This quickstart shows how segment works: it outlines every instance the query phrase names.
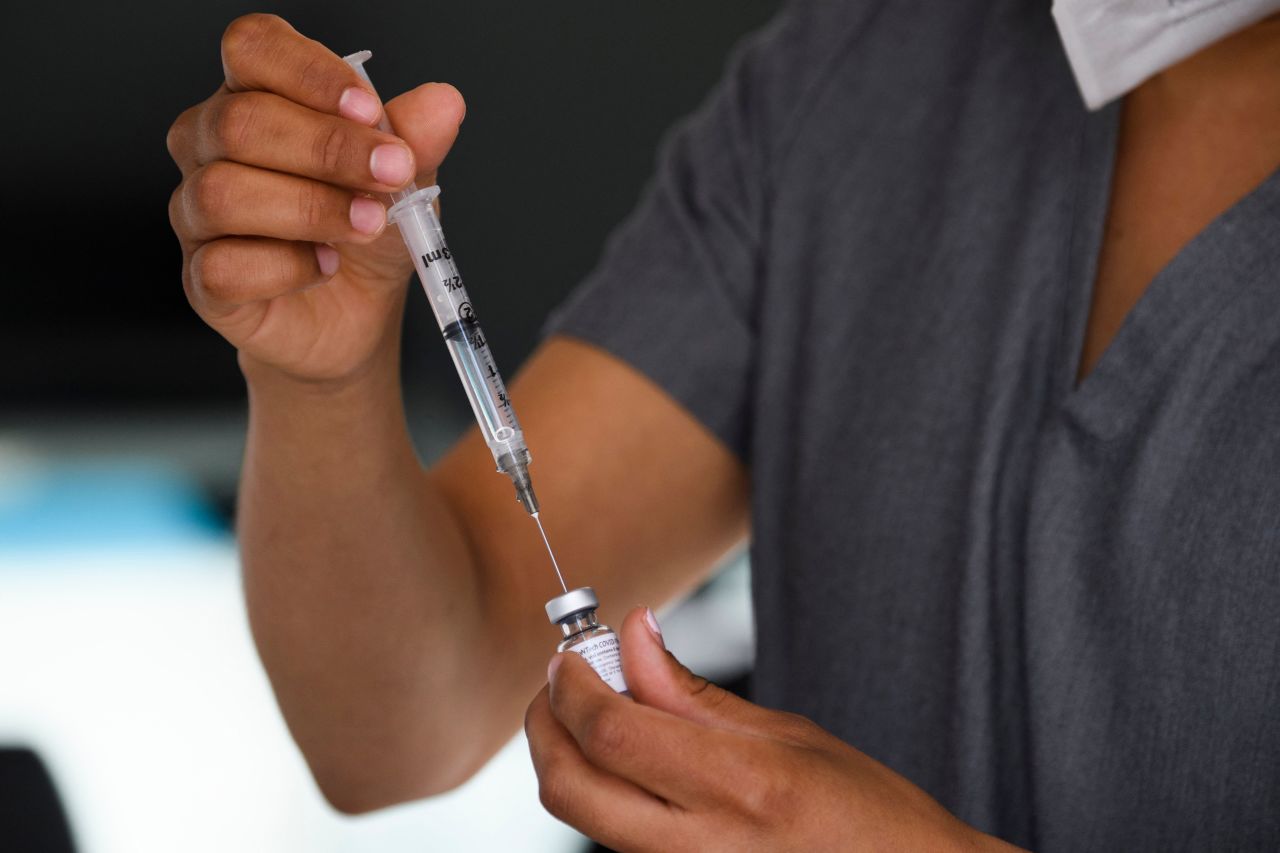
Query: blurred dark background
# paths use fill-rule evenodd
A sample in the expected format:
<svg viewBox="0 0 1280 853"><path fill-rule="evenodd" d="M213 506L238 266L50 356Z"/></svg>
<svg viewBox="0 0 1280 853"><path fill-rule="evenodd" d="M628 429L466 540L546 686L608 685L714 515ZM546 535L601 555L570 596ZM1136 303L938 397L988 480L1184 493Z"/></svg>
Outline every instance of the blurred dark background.
<svg viewBox="0 0 1280 853"><path fill-rule="evenodd" d="M6 296L0 308L0 399L11 415L19 411L108 412L238 405L243 390L231 348L198 321L185 302L179 278L180 254L167 220L166 203L179 177L164 148L165 131L179 111L208 96L220 84L219 37L229 20L248 11L273 11L341 54L367 48L374 52L370 73L386 97L425 81L450 81L464 93L469 111L456 147L440 173L450 240L504 370L510 375L534 346L540 321L592 266L610 229L630 210L652 165L656 143L671 122L697 105L721 71L728 49L742 34L767 20L777 0L714 0L617 3L564 0L550 3L464 2L281 3L269 6L230 2L97 4L22 3L6 9L6 77L10 82L3 162L12 230L5 259ZM424 302L415 298L408 321L405 382L410 395L463 401Z"/></svg>

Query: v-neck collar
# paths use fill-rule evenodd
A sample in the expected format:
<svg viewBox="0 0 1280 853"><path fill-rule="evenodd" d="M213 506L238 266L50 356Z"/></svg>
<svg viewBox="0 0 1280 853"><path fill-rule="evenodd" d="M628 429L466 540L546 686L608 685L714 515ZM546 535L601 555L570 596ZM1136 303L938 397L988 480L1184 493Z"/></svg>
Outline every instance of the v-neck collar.
<svg viewBox="0 0 1280 853"><path fill-rule="evenodd" d="M1077 376L1091 304L1093 287L1096 280L1109 205L1116 158L1121 111L1120 102L1114 102L1098 112L1085 114L1076 166L1065 279L1063 323L1055 370L1055 399L1068 399L1078 391Z"/></svg>
<svg viewBox="0 0 1280 853"><path fill-rule="evenodd" d="M1109 206L1119 128L1120 104L1114 104L1085 119L1078 166L1066 276L1066 299L1056 378L1057 400L1082 424L1104 436L1122 427L1138 401L1158 391L1159 379L1176 366L1199 329L1230 304L1257 275L1252 256L1261 246L1280 245L1280 168L1207 225L1156 274L1099 359L1080 383L1076 381ZM1276 321L1280 325L1280 290L1277 286Z"/></svg>

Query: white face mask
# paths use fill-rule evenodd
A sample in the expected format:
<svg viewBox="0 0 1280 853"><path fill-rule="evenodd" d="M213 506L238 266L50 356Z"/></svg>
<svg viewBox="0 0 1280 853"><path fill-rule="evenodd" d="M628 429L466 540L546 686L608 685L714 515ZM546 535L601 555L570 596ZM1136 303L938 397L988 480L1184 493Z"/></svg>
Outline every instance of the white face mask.
<svg viewBox="0 0 1280 853"><path fill-rule="evenodd" d="M1127 92L1155 74L1211 44L1280 10L1280 0L1054 0L1053 13L1074 74L1088 107L1093 111Z"/></svg>

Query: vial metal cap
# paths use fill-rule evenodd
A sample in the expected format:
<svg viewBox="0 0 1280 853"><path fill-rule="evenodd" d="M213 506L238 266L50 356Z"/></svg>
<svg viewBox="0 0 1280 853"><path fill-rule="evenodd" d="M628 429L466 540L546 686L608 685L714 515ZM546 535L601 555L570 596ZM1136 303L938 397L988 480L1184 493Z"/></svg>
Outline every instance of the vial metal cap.
<svg viewBox="0 0 1280 853"><path fill-rule="evenodd" d="M556 597L547 602L545 606L546 612L551 623L557 624L571 616L589 610L597 609L599 605L597 596L591 587L583 587L571 590Z"/></svg>

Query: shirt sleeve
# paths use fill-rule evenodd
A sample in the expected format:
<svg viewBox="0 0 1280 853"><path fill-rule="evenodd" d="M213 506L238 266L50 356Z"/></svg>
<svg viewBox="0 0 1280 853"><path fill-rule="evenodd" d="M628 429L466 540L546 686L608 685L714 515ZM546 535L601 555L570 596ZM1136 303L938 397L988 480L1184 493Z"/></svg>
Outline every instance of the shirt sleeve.
<svg viewBox="0 0 1280 853"><path fill-rule="evenodd" d="M668 133L660 149L657 167L635 210L610 237L598 266L548 320L544 335L566 334L603 348L646 374L742 459L749 459L749 419L758 331L757 310L772 171L785 143L786 112L803 93L806 67L821 66L821 57L806 52L817 24L803 6L792 4L736 49L726 73L699 110Z"/></svg>

